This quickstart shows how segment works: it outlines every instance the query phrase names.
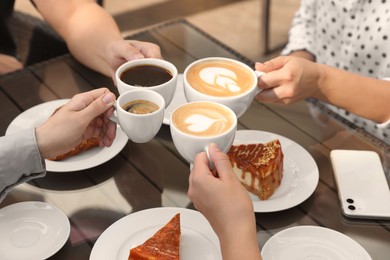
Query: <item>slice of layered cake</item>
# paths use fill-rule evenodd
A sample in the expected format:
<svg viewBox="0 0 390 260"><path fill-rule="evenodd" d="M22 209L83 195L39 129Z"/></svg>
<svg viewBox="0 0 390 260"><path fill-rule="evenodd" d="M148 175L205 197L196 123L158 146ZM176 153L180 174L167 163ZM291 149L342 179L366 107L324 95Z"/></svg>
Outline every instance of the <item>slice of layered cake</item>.
<svg viewBox="0 0 390 260"><path fill-rule="evenodd" d="M234 172L240 181L245 187L247 190L256 195L262 200L268 199L280 185L283 175L283 154L280 142L276 139L267 143L245 144L231 146L228 155Z"/></svg>

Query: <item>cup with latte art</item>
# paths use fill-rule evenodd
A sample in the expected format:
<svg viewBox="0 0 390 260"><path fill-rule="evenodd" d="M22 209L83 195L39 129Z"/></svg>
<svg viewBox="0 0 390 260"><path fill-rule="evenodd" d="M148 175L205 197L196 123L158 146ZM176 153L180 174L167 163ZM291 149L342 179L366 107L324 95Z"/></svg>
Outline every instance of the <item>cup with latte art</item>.
<svg viewBox="0 0 390 260"><path fill-rule="evenodd" d="M224 105L218 103L206 101L201 101L199 102L191 102L180 106L172 112L170 120L170 128L173 141L176 148L183 158L185 158L189 163L193 163L196 154L207 150L210 143L216 143L222 152L227 152L232 144L234 139L237 127L237 118L234 112L229 108Z"/></svg>
<svg viewBox="0 0 390 260"><path fill-rule="evenodd" d="M239 118L247 110L253 100L255 95L260 91L257 87L258 79L263 73L256 72L244 63L233 59L218 57L210 57L195 61L186 68L183 74L185 96L188 102L199 101L213 101L227 106L233 110Z"/></svg>

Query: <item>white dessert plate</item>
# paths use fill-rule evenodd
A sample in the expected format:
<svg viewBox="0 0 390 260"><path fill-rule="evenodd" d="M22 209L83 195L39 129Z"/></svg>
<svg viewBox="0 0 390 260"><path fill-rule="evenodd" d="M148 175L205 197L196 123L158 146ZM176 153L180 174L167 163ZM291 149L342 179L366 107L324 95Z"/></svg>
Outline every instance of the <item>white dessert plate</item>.
<svg viewBox="0 0 390 260"><path fill-rule="evenodd" d="M319 179L319 173L318 168L313 158L305 149L295 142L283 136L268 132L252 130L238 130L233 145L255 143L265 143L279 138L284 156L284 170L281 184L272 196L266 200L261 200L255 195L250 192L250 196L253 202L255 212L275 212L291 208L303 202L313 193L317 186Z"/></svg>
<svg viewBox="0 0 390 260"><path fill-rule="evenodd" d="M342 260L346 259L363 260L370 260L372 259L365 249L355 241L349 237L337 231L323 227L313 226L299 226L286 229L277 233L268 240L263 247L261 252L263 259L272 260L283 260L287 259L294 260L314 259L329 260Z"/></svg>
<svg viewBox="0 0 390 260"><path fill-rule="evenodd" d="M168 125L170 124L170 117L172 112L179 106L188 102L185 96L183 84L183 74L178 74L176 90L174 95L170 104L166 107L164 115L163 124Z"/></svg>
<svg viewBox="0 0 390 260"><path fill-rule="evenodd" d="M53 172L64 172L77 171L91 168L104 163L111 159L119 153L128 142L128 137L118 126L117 130L116 137L111 147L96 147L84 152L61 161L55 161L45 160L46 164L46 170ZM12 134L29 128L38 126L47 120L57 108L69 101L69 99L61 99L43 103L28 109L19 115L11 122L6 131L6 135Z"/></svg>
<svg viewBox="0 0 390 260"><path fill-rule="evenodd" d="M205 217L197 211L183 208L165 207L161 208L153 208L133 213L124 217L117 221L104 231L95 243L90 256L90 260L127 260L131 249L143 243L152 236L170 220L175 214L180 213L181 225L180 259L185 260L222 260L218 238Z"/></svg>
<svg viewBox="0 0 390 260"><path fill-rule="evenodd" d="M22 202L10 205L0 209L0 259L17 260L35 260L46 259L54 254L61 249L68 239L70 232L70 224L68 219L63 212L56 208L43 202L29 201L31 202Z"/></svg>

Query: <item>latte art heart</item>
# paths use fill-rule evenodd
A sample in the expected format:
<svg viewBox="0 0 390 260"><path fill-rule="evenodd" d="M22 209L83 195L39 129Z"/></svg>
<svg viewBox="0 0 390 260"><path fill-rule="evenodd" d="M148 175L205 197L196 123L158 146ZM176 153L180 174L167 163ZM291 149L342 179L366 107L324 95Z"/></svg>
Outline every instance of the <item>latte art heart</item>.
<svg viewBox="0 0 390 260"><path fill-rule="evenodd" d="M202 102L196 102L194 103L189 103L179 108L173 113L172 117L172 121L175 126L181 131L188 134L198 136L212 136L221 134L227 131L231 128L234 123L232 116L226 109L222 107L209 102L210 103Z"/></svg>
<svg viewBox="0 0 390 260"><path fill-rule="evenodd" d="M225 124L222 122L217 122L220 121L224 121L227 123L225 118L217 119L210 118L204 115L194 114L187 117L184 123L188 125L187 129L192 132L199 133L205 132L206 131L211 128L213 124L217 123L224 126Z"/></svg>

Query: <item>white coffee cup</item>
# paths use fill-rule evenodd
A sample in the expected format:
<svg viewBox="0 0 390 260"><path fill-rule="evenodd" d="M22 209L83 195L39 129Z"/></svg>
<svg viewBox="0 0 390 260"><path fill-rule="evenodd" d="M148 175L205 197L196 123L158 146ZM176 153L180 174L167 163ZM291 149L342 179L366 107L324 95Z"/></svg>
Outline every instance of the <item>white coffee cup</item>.
<svg viewBox="0 0 390 260"><path fill-rule="evenodd" d="M261 90L257 87L258 79L265 73L255 71L247 65L239 61L232 59L220 57L208 57L196 61L187 66L183 74L185 96L188 102L199 101L213 101L227 106L235 112L238 118L244 114L252 102L255 96Z"/></svg>
<svg viewBox="0 0 390 260"><path fill-rule="evenodd" d="M160 94L164 99L167 107L171 101L176 89L177 77L178 73L177 69L175 65L165 60L153 58L146 58L144 59L139 59L128 61L121 65L117 70L115 74L116 83L119 93L122 94L130 90L136 90L134 89L144 88L155 91ZM126 71L129 71L129 69L139 68L145 66L151 68L160 68L165 71L169 73L171 77L167 80L161 79L155 75L159 75L157 70L152 70L144 71L145 77L141 78L141 73L137 72L134 72L136 77L134 78L133 83L126 83L121 79ZM147 86L143 86L146 80ZM157 79L157 83L153 82Z"/></svg>
<svg viewBox="0 0 390 260"><path fill-rule="evenodd" d="M176 108L172 113L170 119L170 128L173 141L176 148L182 157L192 164L196 155L203 151L208 151L208 147L210 143L216 143L223 153L228 151L233 143L237 127L237 118L234 112L228 107L218 103L206 101L201 101L197 102L192 102L184 104Z"/></svg>
<svg viewBox="0 0 390 260"><path fill-rule="evenodd" d="M113 121L118 124L132 142L143 143L150 141L158 132L161 127L164 117L165 103L164 99L161 95L154 91L146 89L135 89L121 94L116 101L115 105L116 111L110 118ZM139 101L139 100L152 102L159 108L153 112L144 114L137 114L126 111L124 107L127 104L133 101Z"/></svg>

